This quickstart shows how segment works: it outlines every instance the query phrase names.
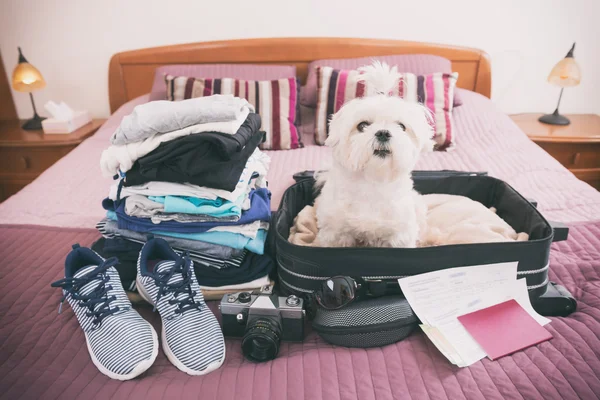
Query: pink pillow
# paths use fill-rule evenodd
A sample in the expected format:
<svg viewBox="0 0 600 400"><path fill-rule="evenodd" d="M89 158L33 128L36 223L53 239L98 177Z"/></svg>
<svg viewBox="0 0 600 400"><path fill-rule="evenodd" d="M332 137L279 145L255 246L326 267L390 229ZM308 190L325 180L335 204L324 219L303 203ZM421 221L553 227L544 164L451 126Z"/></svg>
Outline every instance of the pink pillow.
<svg viewBox="0 0 600 400"><path fill-rule="evenodd" d="M355 69L362 66L371 64L374 59L380 60L385 62L392 66L397 66L399 72L403 72L412 73L416 75L427 75L435 73L452 73L452 68L451 61L445 58L439 56L423 54L410 54L408 55L392 55L372 57L341 59L317 60L310 63L308 67L308 75L306 83L301 89L300 94L300 104L307 107L316 107L317 103L317 77L316 70L317 66L324 66L331 67L335 69ZM461 105L462 101L455 92L453 103L454 107Z"/></svg>
<svg viewBox="0 0 600 400"><path fill-rule="evenodd" d="M295 149L302 146L296 125L298 98L298 86L296 77L290 77L282 79L257 81L228 78L216 79L166 75L165 80L166 84L167 100L176 101L198 97L210 96L216 94L230 94L247 100L261 117L261 130L266 131L265 140L259 147L264 150L280 150Z"/></svg>
<svg viewBox="0 0 600 400"><path fill-rule="evenodd" d="M227 77L248 80L272 80L295 77L296 75L296 66L261 65L243 64L182 64L178 65L168 65L156 68L154 80L149 101L168 99L165 84L165 75L184 76L199 78L222 78Z"/></svg>
<svg viewBox="0 0 600 400"><path fill-rule="evenodd" d="M456 142L453 126L452 113L453 106L451 101L459 73L436 73L424 75L417 75L410 73L402 73L402 77L398 85L391 94L408 100L420 102L431 111L434 122L434 132L435 150L444 151L453 147ZM366 90L364 82L357 81L361 72L354 70L340 70L329 67L317 67L318 99L316 113L315 142L320 145L324 144L328 136L329 121L332 114L336 113L346 102L359 97L363 97Z"/></svg>

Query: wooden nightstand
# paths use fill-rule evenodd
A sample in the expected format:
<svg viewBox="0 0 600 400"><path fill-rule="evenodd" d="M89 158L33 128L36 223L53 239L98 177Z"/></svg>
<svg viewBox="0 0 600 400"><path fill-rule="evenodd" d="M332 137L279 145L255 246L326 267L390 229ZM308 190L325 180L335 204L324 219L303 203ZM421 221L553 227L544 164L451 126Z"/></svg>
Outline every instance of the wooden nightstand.
<svg viewBox="0 0 600 400"><path fill-rule="evenodd" d="M559 126L544 124L537 120L543 114L519 114L510 116L520 128L536 143L571 171L580 179L600 190L600 116L592 114L586 114L566 115L572 123L567 126Z"/></svg>
<svg viewBox="0 0 600 400"><path fill-rule="evenodd" d="M0 121L0 202L4 200L31 182L45 170L76 147L86 138L94 134L106 120L102 119L94 119L92 122L69 134L45 134L41 131L27 131L20 129L23 121L15 120Z"/></svg>

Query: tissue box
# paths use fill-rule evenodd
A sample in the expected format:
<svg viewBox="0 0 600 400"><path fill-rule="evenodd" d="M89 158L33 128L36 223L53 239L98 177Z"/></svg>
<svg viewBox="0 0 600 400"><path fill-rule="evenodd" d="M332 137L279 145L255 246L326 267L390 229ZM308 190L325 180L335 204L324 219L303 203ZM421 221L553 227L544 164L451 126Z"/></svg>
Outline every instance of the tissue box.
<svg viewBox="0 0 600 400"><path fill-rule="evenodd" d="M42 121L42 127L45 134L66 134L70 133L91 122L91 118L88 111L76 111L73 118L70 120L58 120L53 118L49 118Z"/></svg>

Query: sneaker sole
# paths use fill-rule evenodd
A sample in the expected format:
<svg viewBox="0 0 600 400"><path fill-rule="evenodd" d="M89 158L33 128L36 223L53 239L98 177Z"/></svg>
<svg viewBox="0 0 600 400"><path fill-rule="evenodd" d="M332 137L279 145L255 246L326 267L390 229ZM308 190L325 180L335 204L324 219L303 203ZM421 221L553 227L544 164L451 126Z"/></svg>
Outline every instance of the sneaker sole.
<svg viewBox="0 0 600 400"><path fill-rule="evenodd" d="M94 364L100 372L112 379L123 381L132 379L140 375L146 371L152 366L158 355L158 339L157 334L153 327L150 324L151 334L152 332L153 348L152 353L150 358L142 361L128 374L123 375L117 374L105 368L95 356L89 344L87 334L85 334L88 351Z"/></svg>
<svg viewBox="0 0 600 400"><path fill-rule="evenodd" d="M164 324L161 316L162 333L161 331L162 336L161 341L165 355L166 355L170 362L180 370L190 375L198 376L207 374L219 368L224 362L226 354L226 348L223 339L223 356L221 359L210 364L204 369L200 371L194 370L187 367L177 359L177 358L171 350L166 340ZM136 286L141 297L150 304L153 306L155 305L139 280L136 277Z"/></svg>

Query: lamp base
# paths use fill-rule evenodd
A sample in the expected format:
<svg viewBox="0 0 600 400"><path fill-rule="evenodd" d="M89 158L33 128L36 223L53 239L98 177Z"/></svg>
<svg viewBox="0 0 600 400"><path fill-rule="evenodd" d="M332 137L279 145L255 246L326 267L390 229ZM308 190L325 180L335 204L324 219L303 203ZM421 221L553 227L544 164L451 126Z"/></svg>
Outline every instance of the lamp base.
<svg viewBox="0 0 600 400"><path fill-rule="evenodd" d="M538 119L540 120L539 121L546 124L555 125L565 126L570 124L570 120L566 117L555 112L556 113L544 115Z"/></svg>
<svg viewBox="0 0 600 400"><path fill-rule="evenodd" d="M42 128L42 121L46 119L46 118L38 116L40 115L35 114L33 118L27 121L22 125L22 129L27 130L41 130Z"/></svg>

